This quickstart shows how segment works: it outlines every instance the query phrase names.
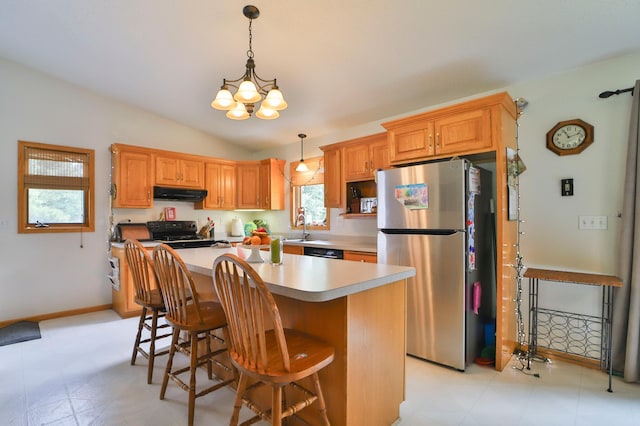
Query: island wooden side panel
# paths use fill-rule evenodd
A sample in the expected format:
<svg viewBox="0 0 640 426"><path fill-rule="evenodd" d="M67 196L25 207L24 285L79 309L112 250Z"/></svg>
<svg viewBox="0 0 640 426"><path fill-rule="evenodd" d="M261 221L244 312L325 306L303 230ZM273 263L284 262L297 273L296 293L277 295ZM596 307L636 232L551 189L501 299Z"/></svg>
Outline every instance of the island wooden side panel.
<svg viewBox="0 0 640 426"><path fill-rule="evenodd" d="M284 327L301 330L324 340L335 347L335 357L333 362L321 371L319 375L331 424L355 426L387 426L399 418L400 404L405 398L406 314L406 279L376 288L325 302L306 302L274 294L282 319ZM210 277L192 272L198 291L203 299L216 300ZM320 425L315 409L308 409L298 413L309 425ZM313 388L309 380L300 382L303 386Z"/></svg>
<svg viewBox="0 0 640 426"><path fill-rule="evenodd" d="M347 425L392 425L399 417L400 404L405 400L406 320L406 279L391 284L348 296L348 307L349 319L348 323L347 384Z"/></svg>

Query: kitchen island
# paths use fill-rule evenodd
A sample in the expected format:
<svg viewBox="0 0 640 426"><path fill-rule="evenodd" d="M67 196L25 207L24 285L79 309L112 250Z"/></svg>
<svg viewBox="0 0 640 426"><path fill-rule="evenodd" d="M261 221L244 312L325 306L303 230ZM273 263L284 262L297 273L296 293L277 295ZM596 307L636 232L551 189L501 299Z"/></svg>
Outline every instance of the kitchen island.
<svg viewBox="0 0 640 426"><path fill-rule="evenodd" d="M269 253L262 252L265 263L251 263L274 295L285 327L300 329L321 338L334 346L336 352L334 361L319 373L331 423L335 425L390 425L399 418L399 407L405 396L406 279L415 275L415 268L284 254L284 265L273 266L267 262ZM199 291L205 298L215 298L211 275L214 258L224 253L237 253L236 248L199 248L178 251L193 276ZM315 409L302 411L306 420L315 425Z"/></svg>

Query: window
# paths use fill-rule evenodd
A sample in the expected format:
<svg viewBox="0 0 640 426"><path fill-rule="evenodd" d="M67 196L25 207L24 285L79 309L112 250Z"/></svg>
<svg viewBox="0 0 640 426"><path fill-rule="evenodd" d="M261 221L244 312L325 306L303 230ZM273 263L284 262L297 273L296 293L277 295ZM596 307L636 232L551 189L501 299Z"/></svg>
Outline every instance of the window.
<svg viewBox="0 0 640 426"><path fill-rule="evenodd" d="M94 150L60 146L32 142L18 141L18 233L94 231Z"/></svg>
<svg viewBox="0 0 640 426"><path fill-rule="evenodd" d="M306 226L307 230L329 230L329 210L325 207L324 192L324 180L323 157L317 157L304 160L310 170L307 172L296 172L295 169L299 162L292 162L290 165L291 185L291 201L290 205L291 209L291 225L292 229L303 229L301 217L298 212L300 208L304 208L304 216L306 220Z"/></svg>

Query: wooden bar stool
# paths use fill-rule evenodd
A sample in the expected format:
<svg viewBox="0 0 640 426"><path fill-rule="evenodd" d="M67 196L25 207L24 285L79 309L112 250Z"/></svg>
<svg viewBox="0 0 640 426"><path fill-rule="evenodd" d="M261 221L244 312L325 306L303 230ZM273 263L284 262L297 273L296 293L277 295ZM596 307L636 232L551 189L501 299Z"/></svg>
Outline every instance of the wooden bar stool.
<svg viewBox="0 0 640 426"><path fill-rule="evenodd" d="M218 381L213 385L197 391L196 386L196 373L198 367L206 365L209 380L213 379L212 367L215 357L227 351L226 343L228 338L225 316L220 304L216 302L200 301L191 275L179 255L167 245L161 244L153 249L154 264L167 311L166 321L173 326L173 335L159 399L164 399L169 377L188 393L188 425L193 426L195 399L235 382L236 373L226 366L227 371L233 375L232 379ZM176 350L189 356L190 362L188 366L174 369L173 363ZM212 337L225 345L219 349L212 351L211 344ZM205 344L205 354L199 355L198 344L201 340ZM222 329L224 340L212 335L213 331ZM179 375L190 372L188 382L181 379ZM187 341L181 341L180 336L181 331L188 335ZM224 369L224 364L215 363Z"/></svg>
<svg viewBox="0 0 640 426"><path fill-rule="evenodd" d="M242 404L251 409L257 415L242 424L251 424L261 419L271 421L272 425L281 425L283 419L292 416L316 401L320 418L325 425L329 424L324 400L317 372L334 360L334 348L321 340L292 329L284 329L278 309L272 294L256 271L245 261L232 254L227 254L218 257L213 264L213 284L227 318L230 338L228 347L232 363L241 372L230 425L237 425ZM264 409L248 395L260 385L271 386L271 408ZM300 396L297 401L284 401L283 388L290 384ZM294 382L310 376L316 393L314 393ZM249 380L256 382L249 386Z"/></svg>
<svg viewBox="0 0 640 426"><path fill-rule="evenodd" d="M136 338L131 359L131 365L135 365L138 353L142 354L148 361L147 383L152 383L155 357L168 354L168 348L156 352L156 342L161 339L172 336L170 332L158 335L161 330L171 327L166 323L158 325L158 320L165 317L165 307L161 292L156 284L155 271L152 259L139 241L127 239L124 244L127 262L132 275L135 291L134 301L142 307ZM143 330L148 330L149 337L142 338ZM149 345L148 352L144 349L145 344Z"/></svg>

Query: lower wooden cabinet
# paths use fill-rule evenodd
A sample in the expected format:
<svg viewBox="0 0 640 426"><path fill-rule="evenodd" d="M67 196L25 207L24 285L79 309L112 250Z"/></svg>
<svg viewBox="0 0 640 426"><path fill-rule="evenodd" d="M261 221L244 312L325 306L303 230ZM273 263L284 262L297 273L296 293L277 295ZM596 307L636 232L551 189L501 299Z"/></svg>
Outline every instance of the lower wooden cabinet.
<svg viewBox="0 0 640 426"><path fill-rule="evenodd" d="M119 262L119 290L112 289L112 308L120 317L125 318L139 316L141 312L141 307L135 301L135 289L132 276L127 262L124 248L112 248L112 256L118 258Z"/></svg>
<svg viewBox="0 0 640 426"><path fill-rule="evenodd" d="M369 263L377 263L377 254L368 252L348 251L344 251L344 260L348 260L364 262Z"/></svg>
<svg viewBox="0 0 640 426"><path fill-rule="evenodd" d="M289 245L285 244L283 248L284 253L302 255L304 254L304 248L303 246L299 246Z"/></svg>

